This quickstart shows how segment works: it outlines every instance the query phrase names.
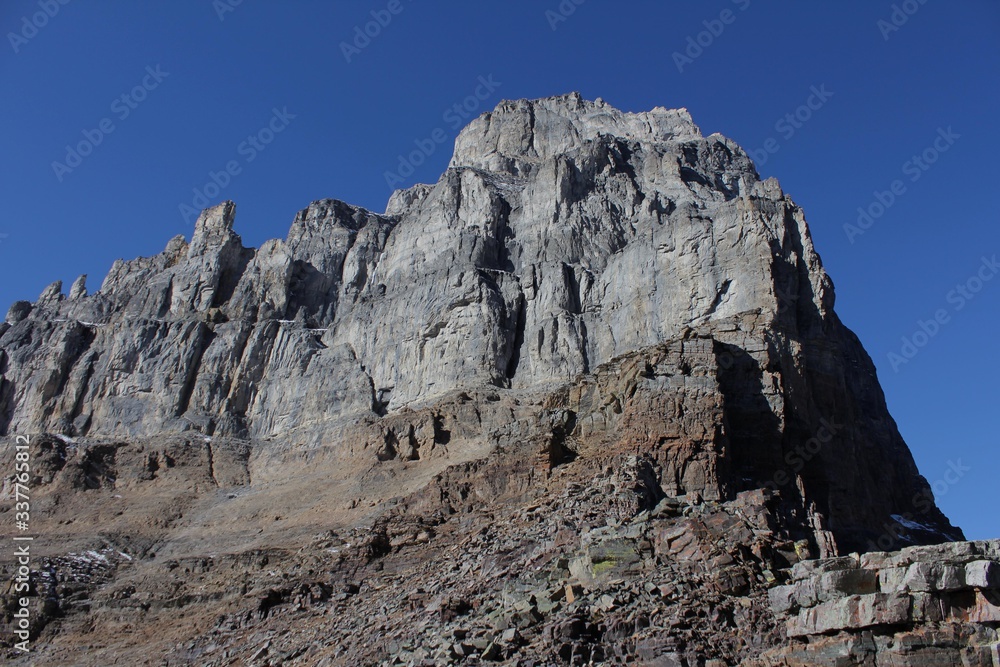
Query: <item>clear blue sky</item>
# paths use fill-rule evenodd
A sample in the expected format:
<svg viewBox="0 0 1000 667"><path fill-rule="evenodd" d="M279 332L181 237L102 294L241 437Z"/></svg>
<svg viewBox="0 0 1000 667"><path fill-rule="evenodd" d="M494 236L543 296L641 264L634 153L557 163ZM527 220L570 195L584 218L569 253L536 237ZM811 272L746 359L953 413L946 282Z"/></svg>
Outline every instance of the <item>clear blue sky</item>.
<svg viewBox="0 0 1000 667"><path fill-rule="evenodd" d="M190 235L194 225L178 210L232 161L237 174L209 200L233 199L238 205L237 228L248 245L285 235L295 212L317 198L334 197L381 212L391 191L385 179L420 139L434 150L404 183L435 181L450 157L455 120L444 112L476 92L480 76L498 85L475 112L491 109L502 98L541 97L575 90L627 110L686 106L705 133L722 132L750 150L779 149L760 166L805 208L819 250L837 288L837 310L874 357L892 412L946 513L973 538L1000 537L996 490L1000 459L996 425L1000 366L996 347L1000 282L981 261L1000 253L996 196L1000 145L1000 7L995 1L903 1L895 18L890 1L809 2L746 0L696 2L563 1L569 17L558 15L560 0L453 2L418 0L340 2L200 0L113 2L6 0L0 6L0 77L0 303L36 298L47 283L87 273L95 290L115 258L155 254L176 234ZM890 191L897 180L895 202L850 240L843 225L857 222L859 206L880 213L875 191ZM363 49L343 53L375 11L386 23ZM890 356L916 334L916 354L894 368ZM705 46L688 63L674 56L700 37ZM917 322L942 317L933 336L923 336ZM833 95L806 110L814 86ZM82 142L85 155L78 161L65 148ZM911 162L926 150L933 164ZM446 135L440 144L429 138L439 127ZM805 122L782 120L798 111ZM274 109L295 117L274 120ZM271 123L281 132L258 134Z"/></svg>

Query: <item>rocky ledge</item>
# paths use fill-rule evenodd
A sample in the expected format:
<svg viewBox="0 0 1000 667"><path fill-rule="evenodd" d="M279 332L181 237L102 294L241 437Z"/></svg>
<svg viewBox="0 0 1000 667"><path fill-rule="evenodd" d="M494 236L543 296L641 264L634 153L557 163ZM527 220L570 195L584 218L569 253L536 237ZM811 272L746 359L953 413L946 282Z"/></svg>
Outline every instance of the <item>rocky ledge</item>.
<svg viewBox="0 0 1000 667"><path fill-rule="evenodd" d="M929 665L962 665L968 667L995 667L1000 664L1000 540L907 548L894 553L877 552L797 563L790 572L792 582L769 590L772 609L784 623L790 644L747 663L748 667L839 667L887 664L902 667L921 667Z"/></svg>

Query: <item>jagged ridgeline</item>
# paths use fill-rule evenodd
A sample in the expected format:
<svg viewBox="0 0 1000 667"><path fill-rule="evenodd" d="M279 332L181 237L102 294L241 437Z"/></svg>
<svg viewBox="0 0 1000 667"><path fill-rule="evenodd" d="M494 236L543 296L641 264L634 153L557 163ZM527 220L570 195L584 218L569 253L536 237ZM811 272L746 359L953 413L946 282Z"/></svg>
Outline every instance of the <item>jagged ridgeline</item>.
<svg viewBox="0 0 1000 667"><path fill-rule="evenodd" d="M197 612L235 614L246 591L268 590L259 558L350 581L337 604L350 605L361 582L463 544L475 526L497 526L534 502L540 517L569 526L575 537L537 537L552 552L566 551L563 576L572 599L603 582L601 559L566 565L600 526L623 526L659 507L660 521L706 512L700 535L726 536L748 564L727 594L758 596L798 559L963 539L940 511L887 410L871 359L834 312L834 290L812 243L803 213L773 179L761 180L745 150L719 134L704 137L685 109L628 113L571 95L533 101L505 101L461 131L450 166L437 183L395 192L382 215L335 200L318 200L296 215L286 238L246 249L234 229L236 206L229 201L202 212L191 241L176 236L158 256L115 262L99 290L89 295L81 278L66 297L56 282L35 302L16 302L0 328L0 436L35 435L43 473L37 481L45 526L38 548L54 556L72 548L128 554L127 576L112 567L110 589L148 569L182 587L195 585L156 568L166 559L205 558L240 579L244 593L228 593L225 576L212 582L217 597L187 599ZM562 656L560 642L530 624L485 652L507 658L529 644ZM394 647L376 643L329 654L332 664L373 664ZM678 553L623 546L607 560L663 564ZM559 521L556 501L596 484L602 491ZM754 614L760 645L776 645L774 616ZM274 588L257 621L270 624L270 608L290 602L288 590ZM754 651L731 637L718 651L745 658ZM54 654L76 640L51 627ZM198 636L175 628L152 643ZM576 602L562 598L544 613L566 613ZM248 625L226 625L235 648ZM601 642L582 629L572 644ZM678 547L689 558L710 557L701 551ZM139 605L152 624L157 607ZM376 612L351 608L360 620Z"/></svg>
<svg viewBox="0 0 1000 667"><path fill-rule="evenodd" d="M856 546L865 533L880 535L893 515L920 514L932 534L957 535L927 501L927 489L889 416L869 357L833 312L833 288L813 248L803 214L772 179L761 182L744 150L720 135L704 137L684 109L631 114L571 96L532 102L506 102L462 131L449 169L435 186L421 185L394 194L383 216L332 199L316 202L296 216L287 238L249 250L233 230L235 206L229 201L204 212L189 243L174 237L160 256L116 262L98 292L87 297L79 283L66 300L54 285L32 306L15 304L0 342L4 361L0 427L6 434L48 432L97 438L126 438L198 431L206 435L359 449L342 440L349 425L432 402L454 390L549 391L620 357L670 340L701 337L709 342L698 361L713 411L652 415L648 447L675 460L665 485L674 493L696 491L715 497L774 481L827 517L826 528ZM678 433L678 420L704 426L704 434ZM820 433L829 436L817 452L802 447ZM487 437L502 419L467 437ZM663 384L664 401L675 391Z"/></svg>

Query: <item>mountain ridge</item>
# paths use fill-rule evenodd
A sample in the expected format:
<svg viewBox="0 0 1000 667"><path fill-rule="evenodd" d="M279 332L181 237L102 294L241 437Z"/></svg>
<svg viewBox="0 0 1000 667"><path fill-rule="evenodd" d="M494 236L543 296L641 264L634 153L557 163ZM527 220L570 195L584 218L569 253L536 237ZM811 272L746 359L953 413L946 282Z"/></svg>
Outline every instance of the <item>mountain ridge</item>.
<svg viewBox="0 0 1000 667"><path fill-rule="evenodd" d="M286 238L246 249L234 231L235 203L225 202L202 213L190 242L175 236L159 256L116 262L96 294L85 296L80 282L65 300L54 283L35 304L12 307L1 427L8 431L50 431L77 436L144 436L193 430L209 435L271 441L281 432L317 446L337 424L429 402L456 390L492 387L530 391L561 385L614 358L676 338L689 328L706 330L739 355L748 355L746 338L756 338L748 364L777 366L802 382L829 381L821 364L838 366L827 349L811 360L805 347L841 337L840 349L863 365L857 388L871 382L880 426L915 478L915 468L887 413L870 359L833 312L834 289L813 246L803 213L771 178L761 182L746 152L720 135L703 136L686 111L661 109L632 115L572 94L532 101L504 101L461 131L451 165L436 186L419 185L391 196L388 217L336 200L319 200L297 214ZM53 351L71 362L35 389L30 360L19 379L12 337L23 323L47 321L63 338ZM823 417L814 406L785 406L791 386L763 393L773 420L799 419L798 429L815 430ZM117 357L133 360L123 374L114 367ZM119 322L128 323L131 339L118 336ZM881 518L910 513L911 507L896 508ZM38 337L22 353L38 353Z"/></svg>
<svg viewBox="0 0 1000 667"><path fill-rule="evenodd" d="M221 592L235 579L263 596L260 624L293 594L247 564L272 557L305 587L348 586L352 601L361 580L406 595L378 573L412 566L427 550L475 543L483 567L501 557L474 537L499 517L525 517L536 504L553 528L530 546L513 534L502 537L552 566L553 579L597 591L618 575L684 570L710 560L727 608L745 595L755 637L772 649L782 642L765 591L799 560L960 541L963 536L940 511L888 412L872 360L834 312L834 288L815 249L803 212L773 179L761 180L747 152L720 134L704 137L685 109L632 114L571 94L539 100L504 101L460 132L450 165L438 181L395 191L382 215L333 199L316 200L296 215L287 236L248 249L234 230L236 204L227 201L202 212L190 241L175 236L158 256L116 261L94 295L78 280L65 298L55 282L33 303L15 302L0 329L0 437L35 436L41 504L39 554L62 564L69 549L127 553L89 593L103 600L92 622L118 624L123 590L145 590L141 607L152 623L175 590L186 590L195 613L223 614L233 639L247 627L244 596ZM204 600L166 564L193 559L216 599ZM70 622L49 614L53 655L80 639ZM344 649L331 664L371 664L386 646ZM698 629L678 651L698 666L713 642ZM727 530L737 531L725 557L712 546L678 546L681 534L722 541ZM533 647L545 646L537 608L522 630ZM67 619L92 618L52 587ZM750 657L751 645L726 641L725 659ZM512 639L487 653L518 655L520 640ZM170 641L203 636L174 626ZM481 590L474 604L500 604ZM560 506L583 488L589 499Z"/></svg>

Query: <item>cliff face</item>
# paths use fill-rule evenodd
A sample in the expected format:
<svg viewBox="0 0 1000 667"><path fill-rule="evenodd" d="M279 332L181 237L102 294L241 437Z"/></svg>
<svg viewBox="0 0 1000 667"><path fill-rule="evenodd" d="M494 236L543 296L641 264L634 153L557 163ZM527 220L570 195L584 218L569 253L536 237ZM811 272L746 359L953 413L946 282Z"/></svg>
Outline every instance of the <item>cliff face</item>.
<svg viewBox="0 0 1000 667"><path fill-rule="evenodd" d="M176 237L159 256L115 263L98 292L87 297L81 282L67 300L54 285L30 308L18 303L3 326L0 431L9 434L51 432L93 438L143 437L192 431L259 442L277 439L337 447L342 425L433 402L453 390L483 388L536 392L564 384L622 355L697 333L712 340L708 364L719 413L706 417L716 430L700 442L717 462L708 478L677 456L670 492L702 491L716 497L769 482L817 509L829 531L853 548L881 535L894 516L920 515L929 532L912 538L927 542L959 535L936 510L888 413L869 358L833 312L833 288L813 248L802 211L770 180L760 181L748 156L728 138L702 135L684 109L628 114L574 96L504 103L462 131L449 169L437 184L395 193L384 216L326 199L297 214L287 238L247 250L233 230L235 206L230 201L203 213L190 243ZM656 427L670 430L670 414L647 414ZM665 436L647 445L658 452L672 449Z"/></svg>
<svg viewBox="0 0 1000 667"><path fill-rule="evenodd" d="M48 446L63 451L45 492L71 494L95 488L135 489L152 514L168 497L147 495L180 457L197 472L189 503L202 514L139 530L149 550L214 552L257 545L242 525L213 516L214 489L244 488L276 503L301 500L296 536L323 524L373 520L387 498L422 492L434 475L522 451L502 490L472 485L485 502L530 497L538 481L590 457L617 463L624 455L643 462L619 521L676 496L721 504L765 488L778 533L822 556L962 539L939 510L888 413L871 359L833 311L834 291L812 243L803 213L771 178L762 182L746 152L722 135L703 136L684 109L630 114L570 95L545 100L504 102L460 133L450 166L437 183L394 193L384 215L332 200L317 201L296 216L286 239L247 249L233 230L235 206L229 201L202 213L191 241L174 237L160 255L115 263L98 292L88 295L82 278L65 298L55 283L34 303L15 303L0 330L0 435L59 434ZM100 460L97 486L71 481L94 466ZM262 508L236 493L237 515ZM120 535L136 530L117 518ZM333 505L345 514L320 518Z"/></svg>

